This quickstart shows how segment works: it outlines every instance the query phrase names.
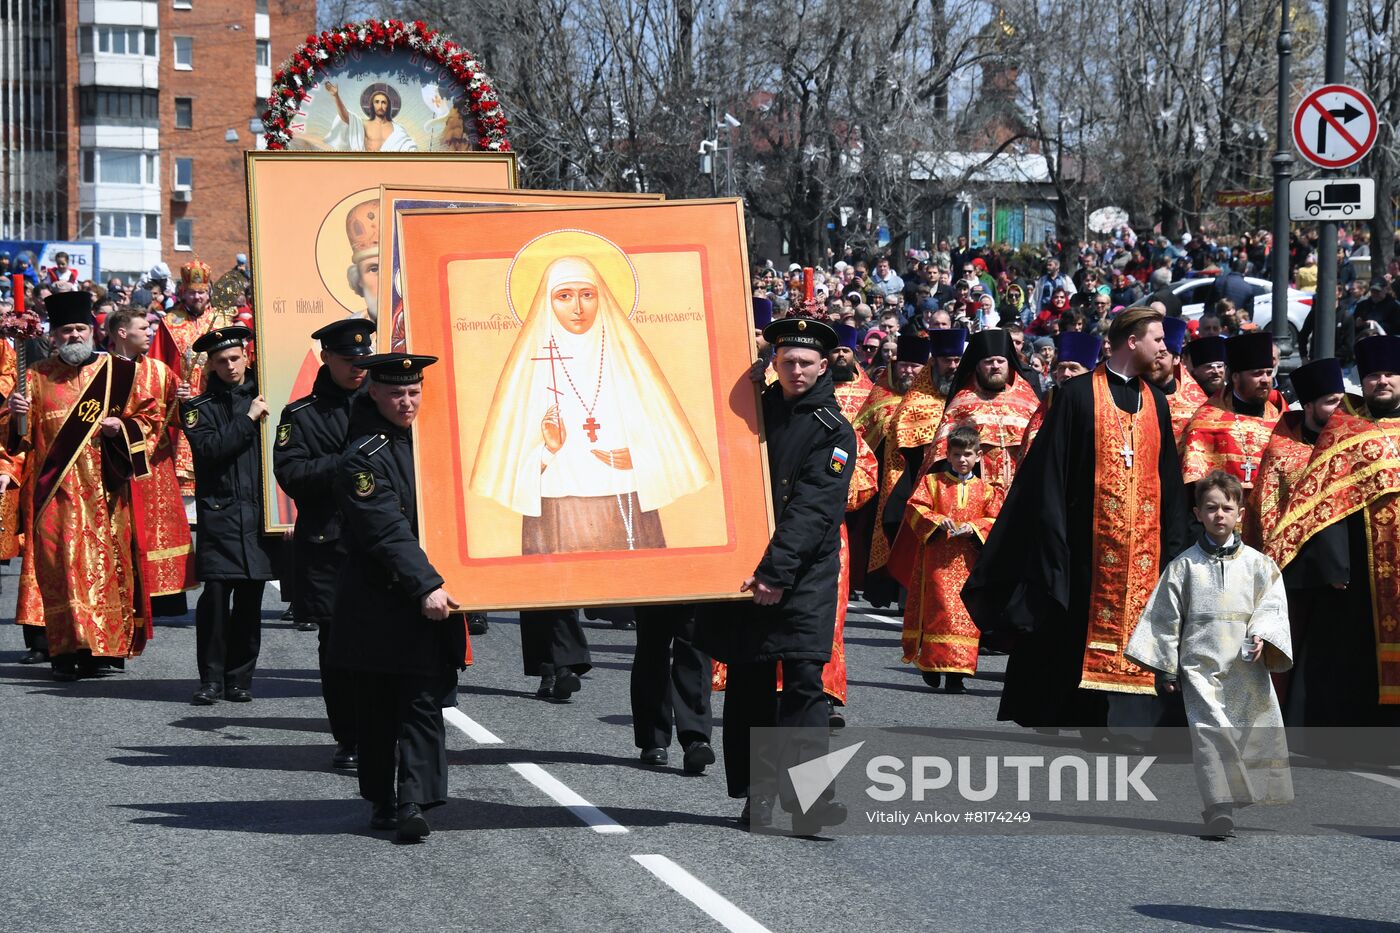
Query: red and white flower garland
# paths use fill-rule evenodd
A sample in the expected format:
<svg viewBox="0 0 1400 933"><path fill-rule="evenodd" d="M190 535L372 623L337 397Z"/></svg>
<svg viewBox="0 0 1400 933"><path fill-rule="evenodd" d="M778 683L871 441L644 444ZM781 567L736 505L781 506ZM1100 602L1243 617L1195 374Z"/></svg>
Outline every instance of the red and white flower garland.
<svg viewBox="0 0 1400 933"><path fill-rule="evenodd" d="M409 49L449 69L466 91L477 126L478 145L484 150L507 151L511 149L506 133L508 123L495 91L474 55L420 21L409 23L393 20L368 20L307 36L306 41L274 76L273 89L263 119L267 149L278 150L289 148L292 138L291 126L312 87L338 66L353 50L380 51Z"/></svg>

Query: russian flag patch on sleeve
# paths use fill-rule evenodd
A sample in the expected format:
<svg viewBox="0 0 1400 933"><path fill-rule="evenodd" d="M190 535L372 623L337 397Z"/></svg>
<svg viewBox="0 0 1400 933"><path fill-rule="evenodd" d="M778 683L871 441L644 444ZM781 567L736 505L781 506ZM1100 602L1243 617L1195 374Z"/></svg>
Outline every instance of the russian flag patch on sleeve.
<svg viewBox="0 0 1400 933"><path fill-rule="evenodd" d="M843 449L839 447L835 447L832 452L831 459L828 467L831 472L838 475L844 472L848 459L848 453Z"/></svg>

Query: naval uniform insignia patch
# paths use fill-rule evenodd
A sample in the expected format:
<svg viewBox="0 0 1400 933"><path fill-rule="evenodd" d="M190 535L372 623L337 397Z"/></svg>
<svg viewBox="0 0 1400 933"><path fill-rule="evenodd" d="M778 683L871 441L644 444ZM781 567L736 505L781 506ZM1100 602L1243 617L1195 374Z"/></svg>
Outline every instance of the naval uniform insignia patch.
<svg viewBox="0 0 1400 933"><path fill-rule="evenodd" d="M292 429L292 424L289 422L278 426L277 430L276 441L278 447L285 447L290 441Z"/></svg>
<svg viewBox="0 0 1400 933"><path fill-rule="evenodd" d="M839 475L844 472L849 456L845 450L839 447L834 447L828 467L828 469L835 475Z"/></svg>
<svg viewBox="0 0 1400 933"><path fill-rule="evenodd" d="M355 474L353 480L353 486L355 494L360 497L367 497L374 492L374 479L372 473L368 471L362 471Z"/></svg>
<svg viewBox="0 0 1400 933"><path fill-rule="evenodd" d="M199 417L199 413L197 409L191 409L184 414L184 425L191 428L197 424Z"/></svg>

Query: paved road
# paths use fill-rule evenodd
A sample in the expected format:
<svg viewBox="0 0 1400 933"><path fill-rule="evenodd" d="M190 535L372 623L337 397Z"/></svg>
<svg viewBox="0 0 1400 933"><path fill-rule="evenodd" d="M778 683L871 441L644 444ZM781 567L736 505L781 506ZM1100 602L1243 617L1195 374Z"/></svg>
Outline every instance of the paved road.
<svg viewBox="0 0 1400 933"><path fill-rule="evenodd" d="M367 830L368 806L356 797L354 778L327 770L330 751L315 673L315 638L278 621L282 606L272 588L265 603L263 650L253 704L192 708L194 631L188 619L158 628L153 645L123 673L70 685L51 683L46 670L19 666L20 631L0 625L0 773L10 804L0 832L0 928L19 930L542 930L704 930L843 931L866 929L995 930L1277 929L1290 931L1400 929L1393 921L1400 837L1244 835L1228 843L1206 843L1189 836L960 836L848 837L825 841L753 836L735 829L719 766L699 779L671 770L643 771L632 748L626 689L634 635L600 626L589 629L596 666L572 704L555 706L532 699L535 682L520 675L519 632L514 615L493 616L490 634L474 640L476 666L464 673L460 712L449 731L452 801L431 814L434 833L424 845L398 846ZM985 672L963 697L930 694L898 658L897 628L879 614L854 613L847 628L853 725L989 725L993 720L1002 658L984 659ZM6 622L13 613L14 567L2 577ZM1389 799L1400 812L1400 780Z"/></svg>

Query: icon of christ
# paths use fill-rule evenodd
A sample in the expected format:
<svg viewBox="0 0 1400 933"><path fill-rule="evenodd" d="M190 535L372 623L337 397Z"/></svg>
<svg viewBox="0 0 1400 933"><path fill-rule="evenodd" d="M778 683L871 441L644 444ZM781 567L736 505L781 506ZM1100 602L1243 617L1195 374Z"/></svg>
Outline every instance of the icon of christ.
<svg viewBox="0 0 1400 933"><path fill-rule="evenodd" d="M582 255L556 257L545 269L498 382L476 456L469 489L522 515L522 554L536 554L665 548L659 509L709 484L714 476L694 432L659 365L595 263Z"/></svg>

